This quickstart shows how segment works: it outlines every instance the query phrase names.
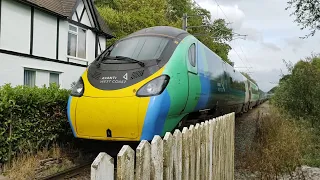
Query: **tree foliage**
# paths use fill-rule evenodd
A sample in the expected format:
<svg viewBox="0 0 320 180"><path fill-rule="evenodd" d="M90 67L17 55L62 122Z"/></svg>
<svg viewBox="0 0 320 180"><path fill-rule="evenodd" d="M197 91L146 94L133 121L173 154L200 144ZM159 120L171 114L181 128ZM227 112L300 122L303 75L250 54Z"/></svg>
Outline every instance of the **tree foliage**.
<svg viewBox="0 0 320 180"><path fill-rule="evenodd" d="M295 10L290 14L296 16L294 22L298 23L301 27L301 30L308 28L310 29L310 33L305 36L306 37L314 36L315 32L320 29L320 1L316 0L291 0L287 2L289 6L285 9L287 10L291 8Z"/></svg>
<svg viewBox="0 0 320 180"><path fill-rule="evenodd" d="M306 119L311 121L313 125L319 126L320 108L320 80L320 55L312 55L312 56L298 62L294 65L292 70L290 74L283 77L279 84L278 88L276 90L273 98L275 103L278 107L282 108L287 111L292 115L299 119L300 118Z"/></svg>
<svg viewBox="0 0 320 180"><path fill-rule="evenodd" d="M170 26L180 28L182 27L182 18L183 14L194 15L206 14L210 18L211 16L209 11L193 4L191 0L150 0L146 1L126 0L96 0L95 3L97 6L99 11L116 37L110 41L108 41L108 46L117 40L138 30L149 27L156 26ZM189 33L194 35L203 43L222 58L225 61L229 63L228 54L231 49L227 42L232 40L232 29L228 28L224 20L223 19L219 19L209 23L207 27L195 27L188 29ZM195 16L188 18L188 26L198 26L202 25L203 16Z"/></svg>

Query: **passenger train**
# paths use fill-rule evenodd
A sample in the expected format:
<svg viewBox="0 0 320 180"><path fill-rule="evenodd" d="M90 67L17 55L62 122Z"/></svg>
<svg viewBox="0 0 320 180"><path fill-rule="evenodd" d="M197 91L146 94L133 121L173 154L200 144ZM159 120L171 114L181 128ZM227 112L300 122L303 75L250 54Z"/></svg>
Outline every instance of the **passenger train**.
<svg viewBox="0 0 320 180"><path fill-rule="evenodd" d="M156 135L163 136L166 132L174 130L188 115L207 110L216 116L231 112L242 113L247 111L265 100L257 85L253 83L227 63L192 35L180 29L166 26L158 26L140 30L119 40L109 47L94 60L81 76L72 90L67 107L68 119L75 137L80 138L113 141L130 141L151 140Z"/></svg>

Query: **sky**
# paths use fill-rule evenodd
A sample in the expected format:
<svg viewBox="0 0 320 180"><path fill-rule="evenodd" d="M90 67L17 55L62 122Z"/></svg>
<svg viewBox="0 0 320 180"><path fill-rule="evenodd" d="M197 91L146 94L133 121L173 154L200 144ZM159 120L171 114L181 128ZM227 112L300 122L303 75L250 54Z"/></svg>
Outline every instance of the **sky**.
<svg viewBox="0 0 320 180"><path fill-rule="evenodd" d="M320 44L320 32L314 36L306 39L298 38L309 34L308 30L301 30L297 23L293 22L295 17L290 15L292 10L285 10L288 0L201 0L195 0L199 5L211 12L212 19L222 18L231 23L230 26L236 34L247 35L246 39L237 38L229 43L232 49L229 53L229 59L235 63L235 68L240 71L249 72L251 77L257 81L259 88L264 91L268 91L273 87L277 85L282 73L287 75L287 70L283 60L290 61L294 63L309 56L313 53L320 53L317 49Z"/></svg>

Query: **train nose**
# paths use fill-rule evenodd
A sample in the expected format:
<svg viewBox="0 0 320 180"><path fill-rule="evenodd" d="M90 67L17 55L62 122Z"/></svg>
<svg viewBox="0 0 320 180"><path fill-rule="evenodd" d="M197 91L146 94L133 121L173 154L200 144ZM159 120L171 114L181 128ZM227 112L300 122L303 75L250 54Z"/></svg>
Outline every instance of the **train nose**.
<svg viewBox="0 0 320 180"><path fill-rule="evenodd" d="M144 124L138 121L143 120L145 113L142 108L138 107L142 104L139 102L144 100L135 97L115 98L104 98L84 97L80 97L77 102L77 106L75 114L75 118L76 130L79 137L100 139L104 140L113 139L119 140L123 139L127 140L130 139L135 140L139 140L141 133L141 127L139 127L139 124Z"/></svg>

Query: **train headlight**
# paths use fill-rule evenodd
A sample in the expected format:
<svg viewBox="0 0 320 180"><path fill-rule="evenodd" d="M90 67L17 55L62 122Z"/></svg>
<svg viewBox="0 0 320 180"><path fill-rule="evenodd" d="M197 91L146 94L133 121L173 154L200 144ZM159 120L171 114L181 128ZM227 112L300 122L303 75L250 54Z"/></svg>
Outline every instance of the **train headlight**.
<svg viewBox="0 0 320 180"><path fill-rule="evenodd" d="M169 78L170 79L168 75L162 75L150 81L143 86L138 90L136 94L138 97L142 97L153 96L161 94L164 90L169 82Z"/></svg>
<svg viewBox="0 0 320 180"><path fill-rule="evenodd" d="M84 91L84 85L83 80L80 76L80 78L76 84L73 88L71 92L71 95L74 96L81 97L83 95Z"/></svg>

